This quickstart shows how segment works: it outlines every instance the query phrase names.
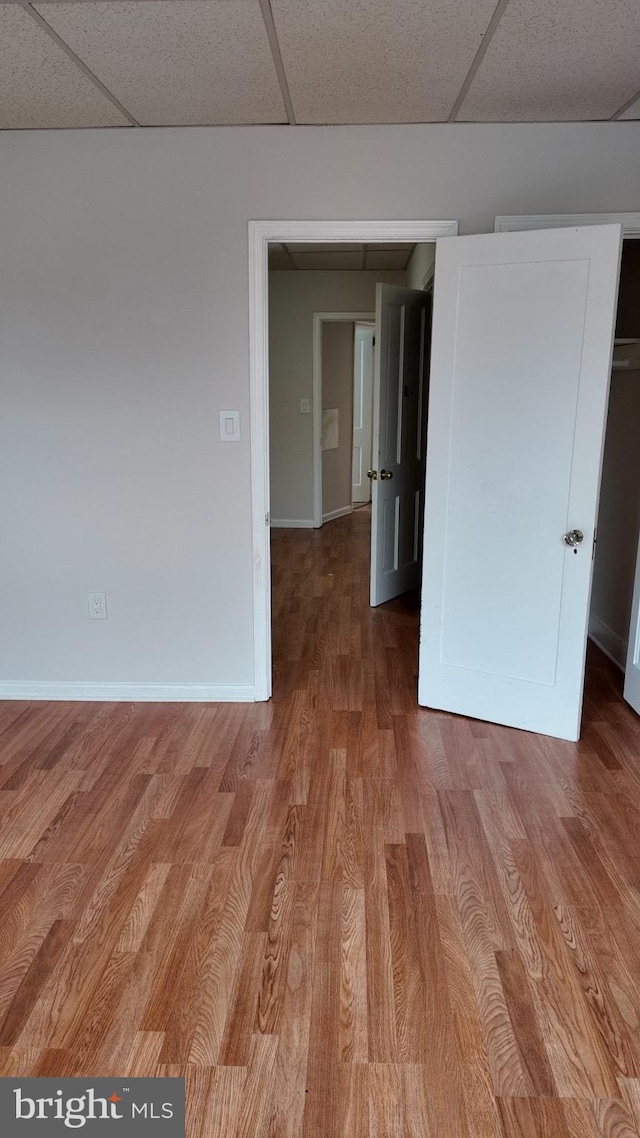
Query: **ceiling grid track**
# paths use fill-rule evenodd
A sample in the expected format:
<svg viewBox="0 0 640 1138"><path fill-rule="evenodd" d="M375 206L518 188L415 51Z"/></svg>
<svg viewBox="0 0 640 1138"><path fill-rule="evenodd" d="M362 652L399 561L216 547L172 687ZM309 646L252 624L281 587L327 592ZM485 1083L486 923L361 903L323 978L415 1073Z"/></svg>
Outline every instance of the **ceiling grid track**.
<svg viewBox="0 0 640 1138"><path fill-rule="evenodd" d="M140 127L141 125L120 101L112 93L46 21L28 0L20 0L20 5L23 9L72 61L82 72L118 110L128 121L132 127Z"/></svg>
<svg viewBox="0 0 640 1138"><path fill-rule="evenodd" d="M320 8L301 0L238 0L186 2L75 0L0 0L0 129L89 129L99 127L235 126L274 125L339 126L449 123L468 124L588 122L640 122L637 20L632 7L617 0L595 0L594 28L570 13L565 21L557 19L556 0L541 0L532 9L527 0L476 0L468 19L460 19L457 0L443 0L435 13L414 0L395 0L389 7L372 0L349 7L341 0L319 0ZM610 49L619 63L601 82L599 70ZM378 258L364 249L353 263L367 270ZM607 43L598 41L597 28L608 29ZM287 268L287 251L279 258Z"/></svg>
<svg viewBox="0 0 640 1138"><path fill-rule="evenodd" d="M289 260L293 269L297 269L298 267L292 254L291 250L288 245L283 243L282 248Z"/></svg>
<svg viewBox="0 0 640 1138"><path fill-rule="evenodd" d="M487 28L451 111L447 121L455 122L474 78L482 62L510 0L499 0Z"/></svg>
<svg viewBox="0 0 640 1138"><path fill-rule="evenodd" d="M274 63L289 123L293 126L297 125L293 106L275 25L270 0L259 0L260 6Z"/></svg>
<svg viewBox="0 0 640 1138"><path fill-rule="evenodd" d="M610 121L616 121L632 106L637 102L640 101L640 89L618 109L611 117Z"/></svg>

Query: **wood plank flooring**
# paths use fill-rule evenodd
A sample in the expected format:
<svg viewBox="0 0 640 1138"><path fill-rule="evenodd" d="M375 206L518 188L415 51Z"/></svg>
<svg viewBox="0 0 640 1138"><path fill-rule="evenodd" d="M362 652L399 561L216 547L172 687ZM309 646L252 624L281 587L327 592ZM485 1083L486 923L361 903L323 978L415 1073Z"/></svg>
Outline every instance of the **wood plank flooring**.
<svg viewBox="0 0 640 1138"><path fill-rule="evenodd" d="M373 611L368 608L368 515L365 509L316 531L274 531L275 695L268 705L0 704L0 1075L185 1075L189 1138L627 1138L640 1126L640 721L620 699L620 677L601 655L590 656L584 735L577 746L419 709L415 701L418 601L410 596Z"/></svg>

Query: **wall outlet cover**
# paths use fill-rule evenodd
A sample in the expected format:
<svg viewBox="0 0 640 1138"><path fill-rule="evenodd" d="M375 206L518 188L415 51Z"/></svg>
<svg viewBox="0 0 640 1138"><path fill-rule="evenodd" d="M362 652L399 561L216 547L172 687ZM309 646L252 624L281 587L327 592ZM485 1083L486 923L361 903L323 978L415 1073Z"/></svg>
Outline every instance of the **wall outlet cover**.
<svg viewBox="0 0 640 1138"><path fill-rule="evenodd" d="M90 591L88 594L88 611L90 619L107 619L107 610L106 593L101 591Z"/></svg>

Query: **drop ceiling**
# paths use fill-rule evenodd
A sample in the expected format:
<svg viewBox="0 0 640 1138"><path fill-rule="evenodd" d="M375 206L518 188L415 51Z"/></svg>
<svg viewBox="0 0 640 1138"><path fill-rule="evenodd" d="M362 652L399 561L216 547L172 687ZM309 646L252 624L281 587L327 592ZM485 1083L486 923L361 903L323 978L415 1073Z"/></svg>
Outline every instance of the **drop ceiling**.
<svg viewBox="0 0 640 1138"><path fill-rule="evenodd" d="M351 270L402 271L406 269L415 247L415 243L369 244L355 243L321 243L307 244L301 243L291 244L269 243L269 269L274 270Z"/></svg>
<svg viewBox="0 0 640 1138"><path fill-rule="evenodd" d="M640 119L640 18L637 0L500 0L443 0L193 0L39 0L33 3L0 0L0 128L130 127L171 125L336 124L466 121L481 122L572 121Z"/></svg>

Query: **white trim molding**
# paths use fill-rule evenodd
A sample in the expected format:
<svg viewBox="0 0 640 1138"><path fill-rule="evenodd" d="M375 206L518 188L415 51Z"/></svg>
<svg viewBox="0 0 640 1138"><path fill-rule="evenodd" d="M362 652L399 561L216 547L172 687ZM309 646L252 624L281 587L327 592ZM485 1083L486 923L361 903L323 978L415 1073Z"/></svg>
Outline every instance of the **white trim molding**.
<svg viewBox="0 0 640 1138"><path fill-rule="evenodd" d="M161 702L254 702L254 688L249 685L203 684L106 683L41 681L37 682L27 681L23 682L0 682L0 700L32 701Z"/></svg>
<svg viewBox="0 0 640 1138"><path fill-rule="evenodd" d="M548 215L500 215L495 217L494 232L510 232L603 224L613 224L617 223L622 225L624 238L640 238L640 212L628 213L618 213L559 214Z"/></svg>
<svg viewBox="0 0 640 1138"><path fill-rule="evenodd" d="M323 523L334 520L352 513L353 511L353 504L339 508L322 515L322 521Z"/></svg>
<svg viewBox="0 0 640 1138"><path fill-rule="evenodd" d="M592 612L589 618L589 637L620 670L624 673L626 669L626 663L628 643L616 633L604 622Z"/></svg>
<svg viewBox="0 0 640 1138"><path fill-rule="evenodd" d="M271 694L271 579L269 525L268 306L268 246L270 241L282 243L363 242L370 244L388 242L427 242L458 234L458 222L453 220L387 220L339 220L257 220L248 222L249 266L249 351L250 385L253 580L254 696L257 701L268 700Z"/></svg>
<svg viewBox="0 0 640 1138"><path fill-rule="evenodd" d="M271 519L270 524L271 528L306 529L316 528L315 527L313 519Z"/></svg>
<svg viewBox="0 0 640 1138"><path fill-rule="evenodd" d="M322 513L322 450L321 446L322 424L322 324L326 322L370 322L375 320L375 313L337 312L313 312L313 355L312 378L312 411L313 455L312 459L313 489L314 527L319 528L327 518Z"/></svg>

